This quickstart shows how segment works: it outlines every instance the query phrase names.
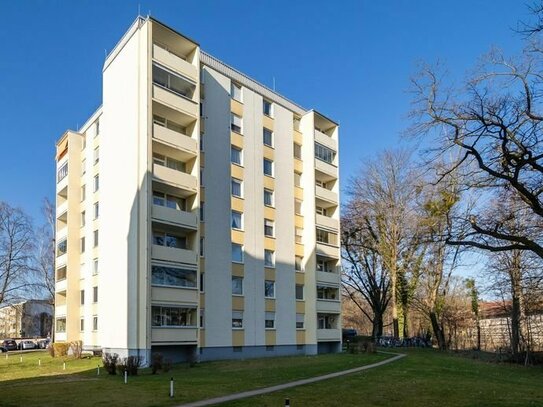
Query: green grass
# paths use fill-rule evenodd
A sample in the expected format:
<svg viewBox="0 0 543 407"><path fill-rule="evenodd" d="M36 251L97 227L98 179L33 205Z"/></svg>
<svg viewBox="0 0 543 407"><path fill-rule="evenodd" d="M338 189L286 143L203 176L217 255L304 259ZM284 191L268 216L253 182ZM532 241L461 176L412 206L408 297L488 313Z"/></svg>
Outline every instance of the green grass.
<svg viewBox="0 0 543 407"><path fill-rule="evenodd" d="M359 373L249 399L223 404L228 407L241 406L281 406L285 398L290 397L292 407L305 406L329 406L333 405L356 406L440 406L476 406L480 407L513 406L543 406L543 368L493 364L469 359L448 354L442 354L434 350L411 350L399 349L400 352L408 353L408 357L384 366Z"/></svg>
<svg viewBox="0 0 543 407"><path fill-rule="evenodd" d="M0 354L0 407L15 406L99 406L108 404L116 406L168 406L277 384L360 366L385 359L385 355L350 355L346 354L258 359L238 361L204 362L193 368L185 364L175 365L170 372L152 376L149 369L143 369L140 376L129 378L129 383L125 385L121 376L108 376L102 368L100 376L96 377L96 365L101 364L98 358L78 360L66 359L66 371L62 370L62 359L53 359L43 351L23 354L23 363L19 363L19 355L10 354L8 361ZM176 397L172 400L168 398L169 380L171 375L175 378ZM37 365L41 358L41 366Z"/></svg>

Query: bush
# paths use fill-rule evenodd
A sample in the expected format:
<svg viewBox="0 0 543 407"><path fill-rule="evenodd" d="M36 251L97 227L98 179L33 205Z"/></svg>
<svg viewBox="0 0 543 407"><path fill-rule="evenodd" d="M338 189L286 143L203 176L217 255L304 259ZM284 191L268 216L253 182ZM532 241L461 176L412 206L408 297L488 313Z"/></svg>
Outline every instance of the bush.
<svg viewBox="0 0 543 407"><path fill-rule="evenodd" d="M61 357L66 356L70 345L69 343L54 343L53 342L52 347L53 348L52 353L54 357ZM51 350L50 353L51 355Z"/></svg>
<svg viewBox="0 0 543 407"><path fill-rule="evenodd" d="M153 375L157 373L159 370L163 369L163 355L160 353L156 353L152 354L151 366L152 372Z"/></svg>
<svg viewBox="0 0 543 407"><path fill-rule="evenodd" d="M46 349L50 356L53 357L55 356L54 351L54 349L53 344L49 344Z"/></svg>
<svg viewBox="0 0 543 407"><path fill-rule="evenodd" d="M70 343L69 348L71 350L72 354L75 358L80 359L82 355L83 349L83 342L80 340L76 341L74 341Z"/></svg>
<svg viewBox="0 0 543 407"><path fill-rule="evenodd" d="M111 375L115 375L116 373L118 359L118 354L116 354L104 353L102 358L104 369Z"/></svg>
<svg viewBox="0 0 543 407"><path fill-rule="evenodd" d="M172 366L172 361L169 359L165 359L163 363L163 371L165 372L169 372Z"/></svg>
<svg viewBox="0 0 543 407"><path fill-rule="evenodd" d="M126 369L128 375L133 376L138 376L138 369L142 366L143 358L140 356L129 356L129 357L118 360L116 365L117 373L123 376Z"/></svg>

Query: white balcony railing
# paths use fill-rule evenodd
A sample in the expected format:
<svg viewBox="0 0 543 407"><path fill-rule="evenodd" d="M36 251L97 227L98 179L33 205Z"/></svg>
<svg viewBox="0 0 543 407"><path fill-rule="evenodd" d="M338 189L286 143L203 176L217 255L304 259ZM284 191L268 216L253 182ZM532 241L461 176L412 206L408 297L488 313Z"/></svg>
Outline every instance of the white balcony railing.
<svg viewBox="0 0 543 407"><path fill-rule="evenodd" d="M156 344L174 344L189 343L193 344L197 343L197 339L198 329L195 327L177 327L173 328L163 327L154 327L151 331L151 341Z"/></svg>
<svg viewBox="0 0 543 407"><path fill-rule="evenodd" d="M333 179L337 179L338 177L338 171L337 167L333 165L316 158L315 159L315 169L325 174L331 178Z"/></svg>
<svg viewBox="0 0 543 407"><path fill-rule="evenodd" d="M336 140L318 130L315 130L315 142L316 142L337 152L337 144Z"/></svg>
<svg viewBox="0 0 543 407"><path fill-rule="evenodd" d="M316 247L316 254L319 255L326 257L335 259L339 259L339 247L332 246L324 243L317 242Z"/></svg>
<svg viewBox="0 0 543 407"><path fill-rule="evenodd" d="M323 200L328 202L337 204L338 202L338 194L332 191L316 185L315 190L316 198Z"/></svg>
<svg viewBox="0 0 543 407"><path fill-rule="evenodd" d="M153 97L159 102L190 115L195 118L198 118L199 114L199 105L192 100L176 94L158 85L154 84L153 87Z"/></svg>
<svg viewBox="0 0 543 407"><path fill-rule="evenodd" d="M198 258L196 251L192 250L169 247L156 245L152 245L152 256L154 259L167 261L172 262L176 262L188 264L192 264L196 265Z"/></svg>
<svg viewBox="0 0 543 407"><path fill-rule="evenodd" d="M338 313L338 315L341 311L341 301L337 300L317 299L317 307L316 305L317 312L334 313Z"/></svg>
<svg viewBox="0 0 543 407"><path fill-rule="evenodd" d="M336 219L318 214L316 216L316 225L319 226L323 226L323 227L337 231L339 228L339 221Z"/></svg>
<svg viewBox="0 0 543 407"><path fill-rule="evenodd" d="M317 329L317 340L320 341L340 341L341 339L341 330L339 329Z"/></svg>
<svg viewBox="0 0 543 407"><path fill-rule="evenodd" d="M170 52L157 44L153 44L153 58L161 64L178 72L191 79L196 82L198 81L198 69L193 65L186 61L180 57Z"/></svg>
<svg viewBox="0 0 543 407"><path fill-rule="evenodd" d="M156 164L153 164L153 175L155 179L171 184L173 184L183 189L193 192L197 192L197 180L195 176L160 165Z"/></svg>
<svg viewBox="0 0 543 407"><path fill-rule="evenodd" d="M182 150L192 155L192 156L196 156L198 153L197 141L186 135L175 131L155 123L153 126L153 137L158 140L162 141Z"/></svg>
<svg viewBox="0 0 543 407"><path fill-rule="evenodd" d="M167 223L174 224L193 229L196 229L198 222L196 214L190 212L182 211L167 207L157 205L153 205L152 210L152 215L153 219Z"/></svg>
<svg viewBox="0 0 543 407"><path fill-rule="evenodd" d="M320 282L332 284L339 284L341 277L339 273L332 272L328 272L318 271L317 272L316 278L318 282Z"/></svg>

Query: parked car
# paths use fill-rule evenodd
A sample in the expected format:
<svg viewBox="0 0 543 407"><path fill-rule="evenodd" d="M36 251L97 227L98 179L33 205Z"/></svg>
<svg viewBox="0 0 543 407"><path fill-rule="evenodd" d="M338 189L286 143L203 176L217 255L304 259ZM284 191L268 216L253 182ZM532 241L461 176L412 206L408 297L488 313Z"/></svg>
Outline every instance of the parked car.
<svg viewBox="0 0 543 407"><path fill-rule="evenodd" d="M18 348L17 342L15 340L9 339L7 339L0 343L0 347L1 346L9 351L17 350Z"/></svg>
<svg viewBox="0 0 543 407"><path fill-rule="evenodd" d="M35 342L31 340L24 340L19 343L19 349L22 350L35 349L37 346Z"/></svg>
<svg viewBox="0 0 543 407"><path fill-rule="evenodd" d="M0 353L4 353L8 351L5 347L1 346L0 347Z"/></svg>
<svg viewBox="0 0 543 407"><path fill-rule="evenodd" d="M348 342L352 340L353 338L357 336L357 331L354 329L342 329L342 341L344 342Z"/></svg>
<svg viewBox="0 0 543 407"><path fill-rule="evenodd" d="M37 345L38 348L42 349L46 349L49 345L51 343L51 339L47 338L48 339L44 339L38 340Z"/></svg>

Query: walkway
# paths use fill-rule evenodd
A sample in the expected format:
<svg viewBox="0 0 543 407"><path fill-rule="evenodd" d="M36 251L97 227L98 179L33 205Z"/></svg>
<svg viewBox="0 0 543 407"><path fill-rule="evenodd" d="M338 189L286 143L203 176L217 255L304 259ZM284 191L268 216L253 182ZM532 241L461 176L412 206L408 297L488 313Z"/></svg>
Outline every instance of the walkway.
<svg viewBox="0 0 543 407"><path fill-rule="evenodd" d="M278 385L223 396L205 400L198 401L181 405L176 407L202 407L252 397L294 387L313 383L338 377L382 366L400 359L406 356L405 354L401 354L389 352L380 352L378 353L394 355L395 356L385 360L368 365L315 377L295 381Z"/></svg>

